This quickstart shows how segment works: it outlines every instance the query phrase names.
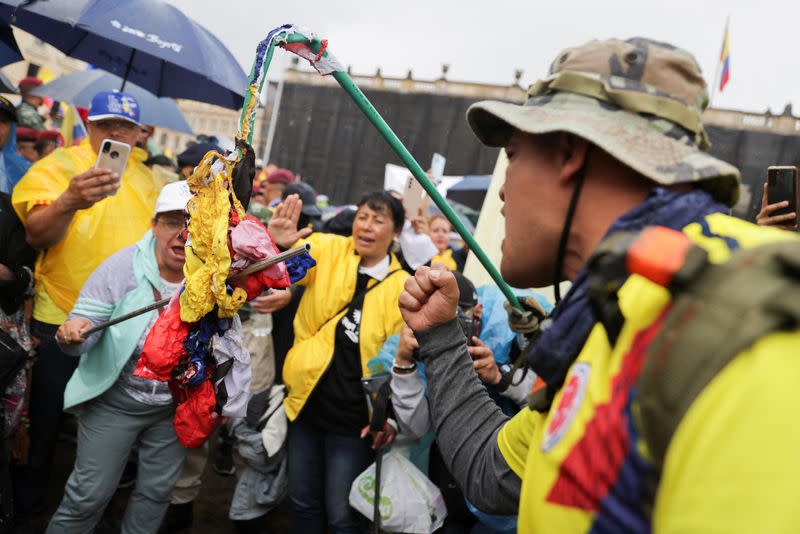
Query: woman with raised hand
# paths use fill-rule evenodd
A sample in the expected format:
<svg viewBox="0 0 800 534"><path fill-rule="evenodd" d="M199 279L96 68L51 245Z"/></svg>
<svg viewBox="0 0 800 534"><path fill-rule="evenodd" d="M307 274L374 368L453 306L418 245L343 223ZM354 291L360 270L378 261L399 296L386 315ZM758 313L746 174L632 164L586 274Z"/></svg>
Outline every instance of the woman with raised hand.
<svg viewBox="0 0 800 534"><path fill-rule="evenodd" d="M394 439L395 431L390 424L367 440L369 418L366 398L361 385L361 378L368 374L367 362L380 350L386 338L401 331L403 322L399 313L397 299L408 276L390 249L404 222L404 211L401 203L385 191L366 194L359 203L350 237L317 233L312 234L310 229L296 229L303 204L297 195L288 196L276 209L269 223L270 234L280 247L287 248L306 242L311 244L311 253L318 263L301 283L307 287L294 321L295 343L286 358L282 375L288 392L284 404L289 421L289 491L293 508L292 519L293 531L299 533L324 533L328 527L335 533L362 532L361 518L349 505L348 498L352 482L373 461L375 449L385 447Z"/></svg>

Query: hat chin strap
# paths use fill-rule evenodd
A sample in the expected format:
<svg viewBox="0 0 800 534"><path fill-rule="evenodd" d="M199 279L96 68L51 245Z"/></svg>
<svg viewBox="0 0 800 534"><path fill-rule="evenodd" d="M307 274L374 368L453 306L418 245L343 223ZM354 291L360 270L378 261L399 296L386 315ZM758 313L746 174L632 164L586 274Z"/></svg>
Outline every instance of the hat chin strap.
<svg viewBox="0 0 800 534"><path fill-rule="evenodd" d="M555 302L557 306L561 300L560 283L563 271L567 244L578 201L585 181L586 168L588 163L589 151L589 147L587 147L587 151L582 165L575 175L575 185L562 229L557 252L553 282Z"/></svg>

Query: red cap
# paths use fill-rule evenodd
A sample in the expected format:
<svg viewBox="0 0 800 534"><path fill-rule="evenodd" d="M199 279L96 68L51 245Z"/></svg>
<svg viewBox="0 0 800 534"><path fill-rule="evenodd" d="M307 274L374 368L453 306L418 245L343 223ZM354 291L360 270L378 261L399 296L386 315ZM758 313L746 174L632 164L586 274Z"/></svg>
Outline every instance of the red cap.
<svg viewBox="0 0 800 534"><path fill-rule="evenodd" d="M59 131L53 130L46 130L44 131L38 132L38 140L51 140L56 142L57 146L64 146L64 140L62 135Z"/></svg>
<svg viewBox="0 0 800 534"><path fill-rule="evenodd" d="M87 122L89 113L89 108L82 107L78 106L74 107L78 113L79 116L83 122Z"/></svg>
<svg viewBox="0 0 800 534"><path fill-rule="evenodd" d="M24 78L19 82L18 87L22 90L29 88L39 87L43 84L42 80L36 77L29 76Z"/></svg>
<svg viewBox="0 0 800 534"><path fill-rule="evenodd" d="M288 184L294 182L295 178L294 173L287 169L282 168L278 168L269 174L267 180L268 183L277 184Z"/></svg>
<svg viewBox="0 0 800 534"><path fill-rule="evenodd" d="M16 131L17 142L36 142L39 138L39 132L33 128L25 127L18 127Z"/></svg>

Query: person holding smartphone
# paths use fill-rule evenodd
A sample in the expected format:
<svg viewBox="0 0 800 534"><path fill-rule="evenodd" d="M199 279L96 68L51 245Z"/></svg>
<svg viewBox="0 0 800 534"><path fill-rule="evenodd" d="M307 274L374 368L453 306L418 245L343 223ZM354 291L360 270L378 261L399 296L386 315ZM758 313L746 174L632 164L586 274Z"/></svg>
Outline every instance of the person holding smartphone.
<svg viewBox="0 0 800 534"><path fill-rule="evenodd" d="M40 341L37 361L34 367L30 401L31 439L30 460L26 466L16 466L14 472L16 517L23 523L34 518L41 509L48 480L63 404L64 389L79 360L60 351L54 337L58 326L64 322L87 278L102 262L114 253L137 242L150 226L159 188L150 169L143 165L148 153L134 146L139 130L139 105L132 96L118 92L99 92L92 100L87 123L88 138L77 146L59 148L34 164L16 186L12 195L12 205L25 226L27 242L40 251L36 265L37 280L31 331ZM119 174L95 165L105 139L133 147L123 171Z"/></svg>
<svg viewBox="0 0 800 534"><path fill-rule="evenodd" d="M798 225L797 202L798 179L796 166L770 166L767 171L767 180L764 184L762 196L761 209L756 218L756 223L762 226L772 226L786 230L797 231Z"/></svg>

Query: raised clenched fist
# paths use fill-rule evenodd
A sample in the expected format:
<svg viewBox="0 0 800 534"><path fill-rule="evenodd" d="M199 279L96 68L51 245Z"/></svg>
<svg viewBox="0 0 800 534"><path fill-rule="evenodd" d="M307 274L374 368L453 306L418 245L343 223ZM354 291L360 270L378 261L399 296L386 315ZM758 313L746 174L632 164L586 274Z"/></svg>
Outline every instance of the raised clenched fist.
<svg viewBox="0 0 800 534"><path fill-rule="evenodd" d="M431 268L422 266L418 269L413 277L406 279L404 290L399 296L399 305L402 316L408 326L415 332L421 331L447 322L455 318L459 295L459 291L455 277L451 272L442 266Z"/></svg>

